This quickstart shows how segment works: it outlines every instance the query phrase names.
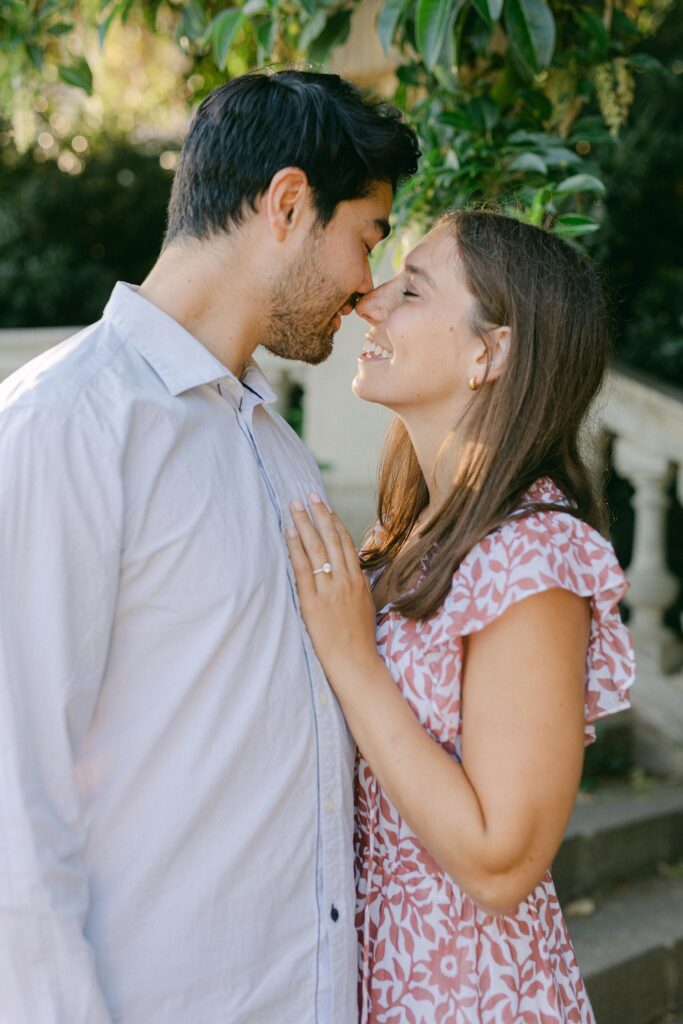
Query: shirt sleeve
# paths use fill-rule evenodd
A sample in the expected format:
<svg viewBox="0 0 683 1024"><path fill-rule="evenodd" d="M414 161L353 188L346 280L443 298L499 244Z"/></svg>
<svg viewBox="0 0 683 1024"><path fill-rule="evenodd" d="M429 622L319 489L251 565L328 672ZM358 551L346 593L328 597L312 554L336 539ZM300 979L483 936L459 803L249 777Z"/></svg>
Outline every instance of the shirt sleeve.
<svg viewBox="0 0 683 1024"><path fill-rule="evenodd" d="M588 746L595 738L594 724L597 719L630 707L628 692L635 678L635 663L630 635L621 618L618 606L629 586L610 543L590 526L568 513L549 511L513 519L485 538L470 551L455 575L453 587L445 602L446 620L459 637L482 629L514 604L532 595L551 589L564 589L590 599L592 616L586 667L585 700L585 741Z"/></svg>
<svg viewBox="0 0 683 1024"><path fill-rule="evenodd" d="M0 1020L19 1024L108 1024L110 1017L98 982L94 954L83 933L88 903L88 882L83 862L85 834L77 781L79 752L94 711L106 663L117 593L122 515L119 476L113 469L113 456L96 448L92 435L73 414L22 406L3 411L0 423Z"/></svg>

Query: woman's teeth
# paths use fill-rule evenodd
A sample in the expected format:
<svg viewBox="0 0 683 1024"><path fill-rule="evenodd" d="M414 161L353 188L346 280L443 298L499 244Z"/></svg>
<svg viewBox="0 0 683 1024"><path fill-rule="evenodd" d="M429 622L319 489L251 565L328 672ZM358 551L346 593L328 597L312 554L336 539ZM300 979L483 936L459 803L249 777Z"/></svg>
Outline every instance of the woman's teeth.
<svg viewBox="0 0 683 1024"><path fill-rule="evenodd" d="M392 352L383 347L376 342L367 342L364 346L361 353L361 358L386 360L391 358Z"/></svg>

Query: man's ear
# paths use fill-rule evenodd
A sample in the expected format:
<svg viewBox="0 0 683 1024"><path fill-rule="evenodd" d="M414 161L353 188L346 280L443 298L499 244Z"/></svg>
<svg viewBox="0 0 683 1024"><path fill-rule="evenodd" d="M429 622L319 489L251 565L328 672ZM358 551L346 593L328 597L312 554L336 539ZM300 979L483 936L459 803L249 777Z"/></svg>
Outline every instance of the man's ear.
<svg viewBox="0 0 683 1024"><path fill-rule="evenodd" d="M271 180L268 190L262 198L262 207L267 216L270 228L277 241L284 241L301 222L309 217L311 212L310 188L307 176L302 169L294 167L286 167L277 172Z"/></svg>
<svg viewBox="0 0 683 1024"><path fill-rule="evenodd" d="M511 329L507 326L500 326L487 331L487 344L483 347L483 351L477 358L477 363L482 365L486 372L486 381L489 382L497 379L504 370L509 353L511 338Z"/></svg>

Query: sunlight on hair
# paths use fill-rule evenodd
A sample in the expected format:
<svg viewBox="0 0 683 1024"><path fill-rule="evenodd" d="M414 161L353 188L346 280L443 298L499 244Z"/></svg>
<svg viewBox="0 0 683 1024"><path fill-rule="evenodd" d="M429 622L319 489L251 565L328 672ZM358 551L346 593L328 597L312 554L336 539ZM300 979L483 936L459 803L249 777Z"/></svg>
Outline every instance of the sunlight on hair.
<svg viewBox="0 0 683 1024"><path fill-rule="evenodd" d="M490 459L491 450L489 445L481 440L468 440L464 446L455 473L452 478L452 486L466 487L475 492L481 490L482 475ZM454 434L449 434L445 440L439 452L439 460L450 445L450 440L455 441Z"/></svg>

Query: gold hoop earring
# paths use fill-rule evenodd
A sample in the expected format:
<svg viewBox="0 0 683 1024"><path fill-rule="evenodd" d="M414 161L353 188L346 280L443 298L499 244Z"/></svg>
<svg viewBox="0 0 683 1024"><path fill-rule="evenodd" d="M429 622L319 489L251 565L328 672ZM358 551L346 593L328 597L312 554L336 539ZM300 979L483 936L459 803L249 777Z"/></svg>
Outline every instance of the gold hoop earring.
<svg viewBox="0 0 683 1024"><path fill-rule="evenodd" d="M474 376L469 379L468 384L469 388L473 391L477 391L480 387L480 383Z"/></svg>

